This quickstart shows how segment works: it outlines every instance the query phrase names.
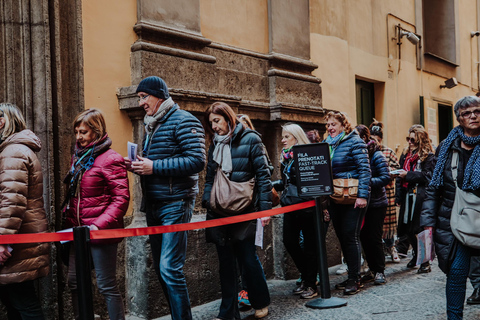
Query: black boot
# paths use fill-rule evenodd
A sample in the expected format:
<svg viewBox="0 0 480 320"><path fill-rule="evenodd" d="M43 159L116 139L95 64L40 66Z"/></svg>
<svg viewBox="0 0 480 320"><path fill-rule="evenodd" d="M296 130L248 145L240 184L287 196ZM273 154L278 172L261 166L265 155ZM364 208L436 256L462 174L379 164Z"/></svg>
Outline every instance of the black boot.
<svg viewBox="0 0 480 320"><path fill-rule="evenodd" d="M431 272L431 268L429 262L425 262L424 264L423 262L417 272L418 274L427 273Z"/></svg>
<svg viewBox="0 0 480 320"><path fill-rule="evenodd" d="M480 290L477 288L476 290L475 288L471 296L467 298L467 304L480 304Z"/></svg>
<svg viewBox="0 0 480 320"><path fill-rule="evenodd" d="M415 255L406 266L408 268L414 268L416 266L416 262L417 258Z"/></svg>

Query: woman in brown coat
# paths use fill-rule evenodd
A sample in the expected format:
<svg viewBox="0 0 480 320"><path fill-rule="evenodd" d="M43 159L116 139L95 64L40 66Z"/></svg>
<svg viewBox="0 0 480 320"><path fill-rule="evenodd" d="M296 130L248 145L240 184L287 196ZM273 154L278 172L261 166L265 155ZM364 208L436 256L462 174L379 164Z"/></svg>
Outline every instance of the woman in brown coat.
<svg viewBox="0 0 480 320"><path fill-rule="evenodd" d="M19 109L15 105L2 103L0 109L0 235L9 234L15 234L38 233L47 231L47 222L43 199L43 179L41 165L35 153L41 150L41 140L31 131L26 128L26 124ZM28 243L24 244L0 245L0 299L7 309L8 319L44 319L39 300L35 292L33 280L45 276L49 273L49 256L50 248L48 243Z"/></svg>

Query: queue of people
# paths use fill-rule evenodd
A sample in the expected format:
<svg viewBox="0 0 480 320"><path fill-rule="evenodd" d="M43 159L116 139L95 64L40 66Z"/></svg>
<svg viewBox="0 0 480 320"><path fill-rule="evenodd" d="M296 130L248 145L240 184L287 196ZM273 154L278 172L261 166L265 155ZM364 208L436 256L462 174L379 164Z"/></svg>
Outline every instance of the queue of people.
<svg viewBox="0 0 480 320"><path fill-rule="evenodd" d="M70 168L64 179L66 194L62 213L65 227L87 226L92 230L122 228L130 197L127 170L140 175L143 194L142 209L146 214L148 227L187 223L191 220L197 194L199 174L206 166L206 178L201 204L207 211L206 220L272 209L272 193L281 192L280 205L286 206L312 200L297 191L292 146L321 142L318 130L304 131L298 124L288 123L282 126L282 151L279 161L281 179L271 182L273 167L261 138L247 115L237 115L227 103L215 102L205 112L205 127L195 116L181 109L173 100L164 79L153 76L142 80L136 89L139 104L145 111L145 134L140 155L134 160L123 158L111 148L104 117L98 109L88 109L77 115L71 127L76 139ZM323 218L327 225L331 218L348 270L347 279L335 286L346 295L356 294L368 281L380 286L386 283L384 245L393 262L400 262L394 243L394 235L405 235L413 250L413 258L406 266L411 269L417 265L417 234L424 229L430 231L433 236L440 267L447 275L447 312L449 319L462 319L466 277L480 273L475 264L470 265L479 252L456 239L449 225L457 189L467 191L480 198L480 179L480 97L466 97L459 100L454 109L459 124L435 151L426 131L421 125L414 125L408 130L407 145L398 162L395 152L383 144L383 125L376 120L368 127L364 125L353 126L345 113L333 110L326 115L326 142L329 147L333 179L356 180L357 195L349 202L333 198L323 197ZM40 140L27 128L20 110L14 105L2 103L0 107L0 224L3 234L47 232L47 221L43 201L42 170L36 154L41 148ZM216 320L240 319L239 302L252 307L258 320L269 314L270 295L264 272L256 251L255 236L258 222L263 228L271 222L268 216L257 221L249 221L206 229L206 240L217 247L222 302ZM9 319L45 319L32 281L49 274L50 244L0 245L0 286L9 290L0 290L0 299L6 308ZM150 235L153 265L169 306L172 319L192 319L191 307L183 268L187 249L187 231ZM291 293L307 300L318 296L318 260L314 226L315 208L283 214L283 243L302 277ZM110 319L126 319L123 302L116 280L116 262L119 239L91 241L91 254L99 290L104 297ZM75 317L79 318L74 247L66 246L69 288ZM423 262L417 272L426 273L432 271L429 262ZM362 249L369 271L361 276ZM211 136L211 141L207 156L205 138ZM399 207L398 228L395 206ZM237 193L228 193L232 187Z"/></svg>

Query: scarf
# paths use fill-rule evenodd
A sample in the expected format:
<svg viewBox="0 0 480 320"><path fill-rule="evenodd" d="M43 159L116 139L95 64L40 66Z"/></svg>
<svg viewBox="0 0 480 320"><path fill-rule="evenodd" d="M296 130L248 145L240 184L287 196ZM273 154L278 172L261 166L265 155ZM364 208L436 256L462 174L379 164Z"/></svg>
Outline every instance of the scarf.
<svg viewBox="0 0 480 320"><path fill-rule="evenodd" d="M289 147L291 148L286 149L282 149L282 158L286 160L293 159L293 153L292 148L293 146Z"/></svg>
<svg viewBox="0 0 480 320"><path fill-rule="evenodd" d="M480 163L479 159L480 153L480 136L472 137L466 136L462 127L457 125L449 134L442 144L439 154L436 166L429 186L437 187L437 188L443 185L443 174L450 148L454 140L460 137L463 142L468 145L475 145L473 152L464 170L464 177L462 190L476 190L480 188Z"/></svg>
<svg viewBox="0 0 480 320"><path fill-rule="evenodd" d="M175 104L172 98L170 97L164 101L160 106L156 113L152 116L145 115L144 119L145 129L147 133L147 135L150 135L155 129L157 125L157 124Z"/></svg>
<svg viewBox="0 0 480 320"><path fill-rule="evenodd" d="M75 149L75 153L73 157L72 165L69 171L64 179L64 183L68 184L68 189L67 196L64 202L64 205L67 204L72 197L76 197L78 192L78 185L79 185L84 173L92 167L95 160L97 156L103 153L109 149L112 143L111 139L106 134L101 140L91 144L83 148L76 144Z"/></svg>
<svg viewBox="0 0 480 320"><path fill-rule="evenodd" d="M403 168L406 171L414 171L416 168L419 158L418 152L416 153L409 152L406 156ZM406 188L408 187L408 181L407 183L404 179L402 186Z"/></svg>
<svg viewBox="0 0 480 320"><path fill-rule="evenodd" d="M230 143L232 136L231 130L227 135L222 135L214 134L214 141L215 147L213 153L213 159L217 164L221 166L223 172L229 177L232 170L232 163Z"/></svg>
<svg viewBox="0 0 480 320"><path fill-rule="evenodd" d="M332 138L329 134L325 140L329 145L330 155L330 160L332 161L334 153L336 149L345 136L346 135L345 131L343 131L333 138Z"/></svg>

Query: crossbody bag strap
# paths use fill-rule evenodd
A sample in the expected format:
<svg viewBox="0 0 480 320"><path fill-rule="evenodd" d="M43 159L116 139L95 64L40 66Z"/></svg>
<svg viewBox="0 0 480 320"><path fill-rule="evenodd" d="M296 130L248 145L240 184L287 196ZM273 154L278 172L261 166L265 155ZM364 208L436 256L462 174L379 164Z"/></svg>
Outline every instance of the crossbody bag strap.
<svg viewBox="0 0 480 320"><path fill-rule="evenodd" d="M452 175L454 182L456 187L458 187L457 183L458 171L458 165L459 159L458 152L455 150L453 150L451 165Z"/></svg>

